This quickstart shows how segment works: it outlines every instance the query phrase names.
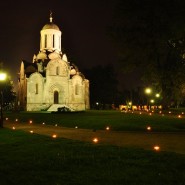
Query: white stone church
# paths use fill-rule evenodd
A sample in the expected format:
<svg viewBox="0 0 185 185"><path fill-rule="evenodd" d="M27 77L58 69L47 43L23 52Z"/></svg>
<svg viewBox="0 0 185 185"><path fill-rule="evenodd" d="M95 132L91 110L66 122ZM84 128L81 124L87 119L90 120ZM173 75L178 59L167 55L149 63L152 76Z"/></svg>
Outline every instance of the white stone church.
<svg viewBox="0 0 185 185"><path fill-rule="evenodd" d="M67 56L61 50L61 37L62 33L57 25L53 23L52 14L50 16L50 22L43 27L40 33L40 50L38 54L33 56L33 63L22 60L20 68L20 72L18 82L18 105L21 110L34 111L56 111L60 108L65 107L71 111L82 111L86 110L90 108L89 101L89 82L79 70L76 65L72 64L68 61Z"/></svg>

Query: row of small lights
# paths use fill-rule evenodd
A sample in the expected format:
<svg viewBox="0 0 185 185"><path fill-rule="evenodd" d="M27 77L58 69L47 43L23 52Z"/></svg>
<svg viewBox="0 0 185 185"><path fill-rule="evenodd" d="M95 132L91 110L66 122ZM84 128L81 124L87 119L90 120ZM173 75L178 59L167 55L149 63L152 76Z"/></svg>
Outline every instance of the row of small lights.
<svg viewBox="0 0 185 185"><path fill-rule="evenodd" d="M182 118L182 115L184 115L184 112L180 113L182 114L177 115L178 118ZM126 113L128 112L131 112L133 115L134 111L127 110L129 111L120 111ZM147 113L151 116L153 112L154 114L154 111L149 112L148 110L146 111L150 113ZM162 112L163 111L159 111L159 113L160 115L161 113L163 117L165 115L163 112L163 115ZM167 113L171 114L173 112L170 111ZM140 116L142 113L143 112L139 112Z"/></svg>
<svg viewBox="0 0 185 185"><path fill-rule="evenodd" d="M100 140L96 137L92 139L93 143L98 143L99 141ZM159 151L160 149L161 148L157 145L156 145L152 148L156 151ZM146 129L147 131L151 131L152 130L151 126L147 126ZM108 126L104 129L107 131L111 130L110 129L110 127ZM54 134L50 137L55 138L57 138L57 136L58 135ZM29 124L32 124L34 122L31 120L29 120ZM32 134L35 132L32 130L28 131ZM16 129L14 125L12 128L14 131ZM16 122L18 122L18 119L15 119ZM45 122L43 122L42 125L45 125ZM58 125L57 124L53 125L57 127ZM78 129L78 126L75 126L76 129ZM5 119L8 121L8 118Z"/></svg>

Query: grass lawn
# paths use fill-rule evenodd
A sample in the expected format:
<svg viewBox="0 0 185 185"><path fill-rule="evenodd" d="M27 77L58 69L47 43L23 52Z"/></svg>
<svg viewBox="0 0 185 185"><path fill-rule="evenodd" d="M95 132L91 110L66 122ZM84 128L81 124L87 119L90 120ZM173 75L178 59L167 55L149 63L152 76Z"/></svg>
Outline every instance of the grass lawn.
<svg viewBox="0 0 185 185"><path fill-rule="evenodd" d="M59 138L55 139L48 137L35 134L31 134L21 131L15 131L7 129L0 129L0 185L51 185L102 185L135 185L177 185L184 184L185 180L185 155L173 153L149 151L136 148L120 147L80 142Z"/></svg>
<svg viewBox="0 0 185 185"><path fill-rule="evenodd" d="M112 130L125 131L142 131L146 130L146 126L151 126L154 131L175 131L180 132L185 131L185 115L181 115L181 118L178 118L178 115L167 114L154 114L150 115L147 113L140 114L138 113L134 114L130 113L126 113L118 111L85 111L87 112L73 113L63 113L59 114L45 113L40 112L38 113L29 112L13 113L5 113L4 117L7 117L14 122L17 118L20 122L24 122L28 123L30 119L35 123L42 124L43 122L47 124L55 125L56 124L60 126L69 127L75 128L73 127L77 126L80 128L94 129L103 130L107 126L111 127Z"/></svg>
<svg viewBox="0 0 185 185"><path fill-rule="evenodd" d="M121 147L69 140L60 138L54 139L50 137L27 133L19 130L0 129L0 185L16 184L33 185L37 184L42 185L58 184L71 185L92 185L97 184L114 185L131 185L135 184L148 185L162 185L166 184L171 185L175 184L178 185L185 183L185 155L171 152L161 152L150 151L133 147ZM25 112L17 113L4 113L4 117L8 117L10 121L15 122L17 118L19 122L27 123L31 120L37 124L46 124L63 126L68 127L74 127L103 130L108 125L112 130L121 131L146 131L146 126L151 126L153 131L160 131L164 132L168 131L181 132L185 132L185 118L183 114L179 119L177 115L145 114L139 114L125 113L117 111L88 111L86 112L68 114L58 114Z"/></svg>

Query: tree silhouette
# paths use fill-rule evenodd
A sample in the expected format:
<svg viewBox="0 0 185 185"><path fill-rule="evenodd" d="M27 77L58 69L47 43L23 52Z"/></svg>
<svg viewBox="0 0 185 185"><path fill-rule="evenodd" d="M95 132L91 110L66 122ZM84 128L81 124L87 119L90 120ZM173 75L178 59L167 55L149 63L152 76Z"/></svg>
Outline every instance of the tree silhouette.
<svg viewBox="0 0 185 185"><path fill-rule="evenodd" d="M185 21L184 10L185 2L181 0L170 0L172 1L164 0L131 0L133 1L125 0L119 2L118 6L115 12L115 17L113 25L110 28L110 34L116 44L121 65L124 71L127 72L140 69L139 70L143 72L141 77L145 85L149 85L160 91L163 98L163 106L165 107L169 106L172 100L176 102L179 101L180 94L182 84L185 83L185 79L183 71L185 71L185 67L182 58L182 52L184 52L181 47L181 52L176 46L178 45L173 46L171 41L176 40L183 40L185 33Z"/></svg>

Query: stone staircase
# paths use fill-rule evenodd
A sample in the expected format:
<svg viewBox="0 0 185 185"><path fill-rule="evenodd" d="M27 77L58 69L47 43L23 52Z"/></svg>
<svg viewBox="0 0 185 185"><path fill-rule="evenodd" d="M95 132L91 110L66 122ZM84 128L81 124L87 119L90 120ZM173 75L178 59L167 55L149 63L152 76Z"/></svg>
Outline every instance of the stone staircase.
<svg viewBox="0 0 185 185"><path fill-rule="evenodd" d="M54 104L50 106L47 111L51 112L55 112L58 111L58 108L65 107L69 108L71 111L75 111L66 105L64 104Z"/></svg>

